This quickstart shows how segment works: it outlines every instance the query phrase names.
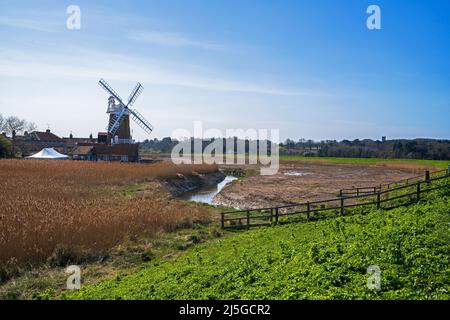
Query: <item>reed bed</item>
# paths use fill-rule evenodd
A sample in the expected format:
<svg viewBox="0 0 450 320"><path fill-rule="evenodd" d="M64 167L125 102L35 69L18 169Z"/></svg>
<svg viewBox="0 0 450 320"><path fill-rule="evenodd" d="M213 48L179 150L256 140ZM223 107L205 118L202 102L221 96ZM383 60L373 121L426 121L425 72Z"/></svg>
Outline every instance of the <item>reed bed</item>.
<svg viewBox="0 0 450 320"><path fill-rule="evenodd" d="M167 178L182 174L209 173L217 170L217 166L199 165L175 165L169 162L150 164L131 164L100 162L0 160L0 264L30 264L43 262L59 248L65 248L73 252L84 252L95 253L109 248L126 239L144 236L153 237L162 232L172 231L180 226L187 226L196 221L209 221L213 215L210 209L200 205L183 203L170 198L157 181L158 178ZM119 191L125 186L142 183L145 185L144 191L125 196Z"/></svg>

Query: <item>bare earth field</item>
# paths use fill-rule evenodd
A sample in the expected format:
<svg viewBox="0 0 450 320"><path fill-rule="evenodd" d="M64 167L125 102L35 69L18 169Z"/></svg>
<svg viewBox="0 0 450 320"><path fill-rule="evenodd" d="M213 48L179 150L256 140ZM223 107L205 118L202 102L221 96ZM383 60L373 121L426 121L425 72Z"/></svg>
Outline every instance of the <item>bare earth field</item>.
<svg viewBox="0 0 450 320"><path fill-rule="evenodd" d="M271 176L254 175L234 182L224 188L214 199L214 204L238 208L254 208L295 203L318 200L323 200L335 197L341 188L363 187L392 182L423 174L426 169L434 170L433 168L421 165L407 164L371 165L361 164L340 164L319 162L281 161L278 174Z"/></svg>

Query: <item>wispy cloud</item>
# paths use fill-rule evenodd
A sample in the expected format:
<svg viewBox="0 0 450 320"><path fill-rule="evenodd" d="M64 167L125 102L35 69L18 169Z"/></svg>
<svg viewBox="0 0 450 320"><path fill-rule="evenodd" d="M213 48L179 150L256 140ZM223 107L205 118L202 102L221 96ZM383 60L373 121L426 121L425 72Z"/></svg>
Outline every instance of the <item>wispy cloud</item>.
<svg viewBox="0 0 450 320"><path fill-rule="evenodd" d="M0 25L17 28L32 30L39 31L47 31L47 29L45 28L37 21L29 19L12 18L4 17L0 17Z"/></svg>
<svg viewBox="0 0 450 320"><path fill-rule="evenodd" d="M53 54L40 53L36 52L31 53L17 52L13 50L0 50L0 78L11 77L21 78L78 79L96 79L102 77L112 80L133 81L137 80L153 85L177 86L210 91L246 93L286 96L322 96L327 94L322 92L308 89L301 89L281 88L275 85L271 86L261 84L257 81L253 82L243 81L239 79L219 77L202 70L187 70L180 64L168 66L155 60L148 61L106 53L70 48L69 53Z"/></svg>
<svg viewBox="0 0 450 320"><path fill-rule="evenodd" d="M187 36L180 33L172 32L148 31L136 30L129 33L129 39L139 42L162 46L169 47L186 47L197 48L207 50L221 50L225 48L225 46L220 44L204 41L195 40Z"/></svg>
<svg viewBox="0 0 450 320"><path fill-rule="evenodd" d="M8 27L24 29L36 31L50 32L53 29L51 29L49 24L41 20L26 18L18 18L4 17L0 17L0 25L6 26Z"/></svg>

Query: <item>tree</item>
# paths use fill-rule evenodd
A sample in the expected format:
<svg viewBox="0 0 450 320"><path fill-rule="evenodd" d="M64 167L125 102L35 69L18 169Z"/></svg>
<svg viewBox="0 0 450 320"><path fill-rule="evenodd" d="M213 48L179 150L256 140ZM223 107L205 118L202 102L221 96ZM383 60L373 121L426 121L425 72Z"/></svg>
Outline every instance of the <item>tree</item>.
<svg viewBox="0 0 450 320"><path fill-rule="evenodd" d="M1 113L0 116L0 133L7 131L5 129L5 119Z"/></svg>
<svg viewBox="0 0 450 320"><path fill-rule="evenodd" d="M26 125L26 129L29 133L30 132L37 130L37 125L33 122L28 122Z"/></svg>
<svg viewBox="0 0 450 320"><path fill-rule="evenodd" d="M17 134L21 132L25 129L27 122L24 120L14 116L11 116L5 119L5 132L10 135L12 136Z"/></svg>
<svg viewBox="0 0 450 320"><path fill-rule="evenodd" d="M2 135L0 133L0 158L2 158L6 157L10 154L11 146L11 142Z"/></svg>
<svg viewBox="0 0 450 320"><path fill-rule="evenodd" d="M292 140L288 138L285 142L285 146L286 145L288 149L296 147L295 146L295 141Z"/></svg>
<svg viewBox="0 0 450 320"><path fill-rule="evenodd" d="M307 142L306 142L310 150L312 150L313 144L314 146L314 141L310 139L308 139Z"/></svg>

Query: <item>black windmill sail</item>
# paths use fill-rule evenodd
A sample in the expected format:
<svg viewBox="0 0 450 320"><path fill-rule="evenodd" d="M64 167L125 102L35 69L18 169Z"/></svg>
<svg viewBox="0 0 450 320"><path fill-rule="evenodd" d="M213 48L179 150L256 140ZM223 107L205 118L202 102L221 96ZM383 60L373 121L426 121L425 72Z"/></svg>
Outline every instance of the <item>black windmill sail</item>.
<svg viewBox="0 0 450 320"><path fill-rule="evenodd" d="M110 114L109 123L107 128L108 134L113 143L133 143L130 128L130 118L149 135L153 130L153 126L135 109L130 109L133 105L143 89L143 86L138 82L129 97L126 104L125 104L121 98L104 79L100 79L99 84L104 90L110 94L108 101L108 106L107 113Z"/></svg>

